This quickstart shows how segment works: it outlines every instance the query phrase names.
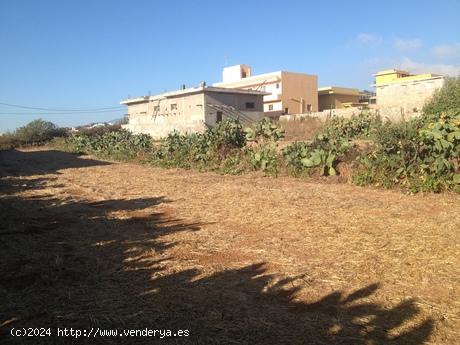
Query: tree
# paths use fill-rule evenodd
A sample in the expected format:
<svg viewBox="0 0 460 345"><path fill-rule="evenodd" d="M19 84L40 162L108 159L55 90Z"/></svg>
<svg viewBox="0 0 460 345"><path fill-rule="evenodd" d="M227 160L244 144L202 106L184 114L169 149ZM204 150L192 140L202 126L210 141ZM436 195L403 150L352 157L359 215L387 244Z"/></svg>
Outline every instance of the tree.
<svg viewBox="0 0 460 345"><path fill-rule="evenodd" d="M15 132L15 136L17 140L23 144L27 144L38 143L50 140L56 136L62 136L62 131L54 123L40 119L38 119L33 121L22 127L18 128Z"/></svg>

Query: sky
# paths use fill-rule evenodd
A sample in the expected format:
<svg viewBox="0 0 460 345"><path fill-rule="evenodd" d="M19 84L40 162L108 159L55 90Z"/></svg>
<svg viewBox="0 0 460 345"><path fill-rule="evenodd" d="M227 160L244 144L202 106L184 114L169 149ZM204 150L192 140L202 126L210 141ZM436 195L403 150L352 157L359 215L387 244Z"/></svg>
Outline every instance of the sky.
<svg viewBox="0 0 460 345"><path fill-rule="evenodd" d="M0 107L0 132L10 131L37 118L48 120L60 126L73 126L121 118L127 111L119 103L122 99L178 89L182 83L191 88L204 80L209 84L220 81L223 67L242 63L250 65L254 74L283 70L318 75L319 86L329 85L371 89L374 73L380 69L401 68L416 72L431 72L457 76L460 72L460 0L376 1L259 1L199 1L84 0L48 1L0 0ZM58 109L53 111L29 108Z"/></svg>

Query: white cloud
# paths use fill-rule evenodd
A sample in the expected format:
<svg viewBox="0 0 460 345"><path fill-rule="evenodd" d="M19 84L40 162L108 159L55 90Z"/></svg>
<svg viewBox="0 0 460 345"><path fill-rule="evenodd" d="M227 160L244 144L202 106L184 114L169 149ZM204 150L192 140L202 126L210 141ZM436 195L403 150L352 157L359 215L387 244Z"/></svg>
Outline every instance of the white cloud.
<svg viewBox="0 0 460 345"><path fill-rule="evenodd" d="M441 59L450 58L459 58L460 60L460 43L454 43L452 44L446 44L435 46L433 49L433 54L437 57Z"/></svg>
<svg viewBox="0 0 460 345"><path fill-rule="evenodd" d="M411 51L419 49L422 45L422 40L417 38L418 39L410 39L406 40L397 38L394 43L395 47L402 51Z"/></svg>
<svg viewBox="0 0 460 345"><path fill-rule="evenodd" d="M370 33L359 33L356 37L356 41L357 41L362 44L374 45L378 45L382 43L383 41L381 37Z"/></svg>
<svg viewBox="0 0 460 345"><path fill-rule="evenodd" d="M401 69L408 70L414 73L435 73L449 76L453 76L455 77L460 75L460 65L444 64L435 63L435 64L418 63L406 57L396 66Z"/></svg>

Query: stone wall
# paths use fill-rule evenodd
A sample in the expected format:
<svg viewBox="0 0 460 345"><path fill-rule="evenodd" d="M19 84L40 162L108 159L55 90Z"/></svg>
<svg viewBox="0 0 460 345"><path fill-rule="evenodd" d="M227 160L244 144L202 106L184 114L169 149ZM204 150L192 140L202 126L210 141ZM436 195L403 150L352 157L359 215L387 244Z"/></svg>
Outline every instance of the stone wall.
<svg viewBox="0 0 460 345"><path fill-rule="evenodd" d="M187 97L183 97L164 99L160 99L149 102L145 102L136 104L129 104L128 111L129 120L128 124L122 127L135 133L142 133L151 135L155 140L166 136L174 130L184 133L197 132L201 132L206 128L204 111L205 105L204 93L191 95Z"/></svg>
<svg viewBox="0 0 460 345"><path fill-rule="evenodd" d="M431 79L416 80L408 82L394 83L390 83L382 85L376 85L376 93L377 105L380 107L392 107L399 106L408 109L415 109L420 110L428 99L432 96L435 91L443 86L444 82L444 78L440 77L430 78Z"/></svg>
<svg viewBox="0 0 460 345"><path fill-rule="evenodd" d="M322 121L326 121L329 117L334 116L339 116L347 118L351 117L351 116L360 114L363 110L355 107L356 108L350 108L336 109L328 110L320 112L314 112L303 114L283 115L278 119L281 121L290 121L299 120L303 117L312 117L320 119ZM407 120L420 115L420 111L412 111L415 109L409 109L402 107L397 106L395 107L372 107L366 110L374 114L379 114L383 119L387 119L391 121L398 121Z"/></svg>

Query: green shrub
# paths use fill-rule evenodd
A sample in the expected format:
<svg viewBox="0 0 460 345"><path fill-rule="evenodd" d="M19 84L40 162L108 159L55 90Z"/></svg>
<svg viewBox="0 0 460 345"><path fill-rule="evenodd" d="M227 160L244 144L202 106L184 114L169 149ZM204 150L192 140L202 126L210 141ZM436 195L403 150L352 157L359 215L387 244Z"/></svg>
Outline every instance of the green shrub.
<svg viewBox="0 0 460 345"><path fill-rule="evenodd" d="M255 124L254 128L247 128L245 131L247 140L252 144L246 151L250 158L251 165L254 170L261 170L268 175L277 175L279 172L280 158L278 152L278 141L284 138L284 131L279 128L277 124L268 118L265 118Z"/></svg>
<svg viewBox="0 0 460 345"><path fill-rule="evenodd" d="M90 153L98 156L123 160L132 159L150 151L153 147L153 140L149 135L143 134L133 134L126 130L120 130L106 133L94 136L90 136L81 134L74 134L66 139L65 143L60 143L61 145L66 147L70 150L77 153Z"/></svg>
<svg viewBox="0 0 460 345"><path fill-rule="evenodd" d="M247 152L250 155L252 167L256 170L261 170L268 175L277 175L279 171L279 157L278 153L277 146L274 142L266 142L261 145L251 147Z"/></svg>
<svg viewBox="0 0 460 345"><path fill-rule="evenodd" d="M248 128L244 131L246 131L246 137L248 141L252 141L259 142L264 141L277 142L284 137L285 133L284 130L280 129L278 125L268 118L265 118L258 122L257 122L254 128Z"/></svg>
<svg viewBox="0 0 460 345"><path fill-rule="evenodd" d="M371 134L372 128L380 123L380 117L368 111L362 111L357 115L353 115L349 118L334 116L327 120L323 133L332 138L339 138L342 140L348 140L365 137L369 137Z"/></svg>
<svg viewBox="0 0 460 345"><path fill-rule="evenodd" d="M44 142L49 141L55 137L65 135L65 131L59 128L51 122L38 119L31 122L24 126L17 129L14 134L18 142L22 144L35 144Z"/></svg>
<svg viewBox="0 0 460 345"><path fill-rule="evenodd" d="M349 142L338 137L330 137L327 132L317 135L312 141L304 142L296 142L288 146L283 150L283 154L286 166L293 174L297 176L308 174L318 169L320 175L337 175L336 166L340 159L345 155L352 145Z"/></svg>
<svg viewBox="0 0 460 345"><path fill-rule="evenodd" d="M219 170L222 164L229 156L234 155L234 151L243 148L246 144L246 136L244 131L240 122L235 120L228 119L219 123L215 127L209 128L203 133L182 134L176 131L171 133L161 141L160 145L152 156L152 163L164 167L197 168L203 170Z"/></svg>
<svg viewBox="0 0 460 345"><path fill-rule="evenodd" d="M423 108L423 113L426 115L434 115L435 117L444 112L455 111L460 110L460 77L455 78L447 78L444 85L440 90L436 91L431 99L427 102Z"/></svg>
<svg viewBox="0 0 460 345"><path fill-rule="evenodd" d="M9 132L8 132L0 135L0 150L8 150L13 148L17 145L17 141L13 134Z"/></svg>
<svg viewBox="0 0 460 345"><path fill-rule="evenodd" d="M436 115L426 113L419 118L405 123L396 124L388 122L377 128L375 132L375 149L372 153L361 156L353 175L353 182L360 185L372 184L383 186L388 188L399 185L414 192L421 191L430 191L437 192L449 189L458 190L460 185L460 170L459 166L460 152L460 109Z"/></svg>

